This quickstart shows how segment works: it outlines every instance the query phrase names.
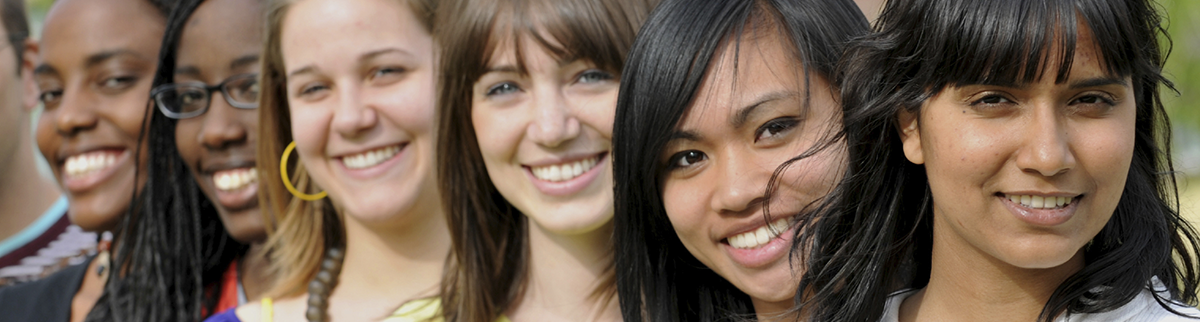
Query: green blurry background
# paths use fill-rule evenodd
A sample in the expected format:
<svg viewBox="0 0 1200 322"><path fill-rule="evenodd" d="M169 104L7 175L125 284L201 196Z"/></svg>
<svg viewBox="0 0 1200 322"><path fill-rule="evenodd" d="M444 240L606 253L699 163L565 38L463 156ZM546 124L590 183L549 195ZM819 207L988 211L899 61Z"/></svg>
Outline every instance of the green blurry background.
<svg viewBox="0 0 1200 322"><path fill-rule="evenodd" d="M1200 99L1200 0L1159 0L1159 4L1168 16L1168 31L1171 35L1174 46L1166 66L1166 75L1175 83L1178 93L1168 90L1163 91L1164 103L1171 117L1174 132L1173 155L1179 181L1181 212L1196 223L1200 223L1200 109L1195 106ZM28 0L34 34L40 34L42 18L53 0ZM856 0L869 18L874 18L882 0Z"/></svg>

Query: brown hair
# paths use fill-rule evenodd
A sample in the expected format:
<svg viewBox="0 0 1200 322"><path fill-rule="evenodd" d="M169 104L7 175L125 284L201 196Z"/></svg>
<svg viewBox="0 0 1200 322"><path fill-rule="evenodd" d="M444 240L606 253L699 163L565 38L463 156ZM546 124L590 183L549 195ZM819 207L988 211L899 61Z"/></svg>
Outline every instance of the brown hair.
<svg viewBox="0 0 1200 322"><path fill-rule="evenodd" d="M453 243L453 254L449 262L442 285L443 314L446 321L491 321L508 309L523 294L529 259L527 219L500 194L492 183L484 166L471 119L472 86L483 75L501 41L512 40L519 44L521 37L530 37L555 58L577 57L589 61L599 68L619 75L638 28L648 15L656 0L518 0L506 1L484 0L452 0L440 5L435 39L441 46L438 103L438 160L464 160L438 163L439 184ZM594 294L611 299L616 293L611 266L603 284ZM520 46L514 46L519 71L526 72Z"/></svg>
<svg viewBox="0 0 1200 322"><path fill-rule="evenodd" d="M14 51L16 59L17 66L21 65L24 58L25 42L29 35L29 25L25 8L25 0L1 0L4 2L0 6L0 19L7 34L7 40ZM20 76L21 68L16 68L16 74Z"/></svg>
<svg viewBox="0 0 1200 322"><path fill-rule="evenodd" d="M308 282L318 270L325 249L344 244L344 231L342 219L328 199L310 202L292 196L281 181L279 165L284 147L292 141L289 106L286 97L286 79L281 46L282 24L290 5L303 0L270 0L266 12L264 46L262 53L260 85L262 89L259 99L259 138L257 153L258 163L256 167L261 176L259 198L262 206L268 237L266 245L271 261L271 271L278 278L266 296L279 297L299 294L305 291ZM299 158L292 157L288 165L289 175L298 191L310 194L320 192L320 188L311 181ZM434 0L406 0L408 6L428 33L433 31Z"/></svg>

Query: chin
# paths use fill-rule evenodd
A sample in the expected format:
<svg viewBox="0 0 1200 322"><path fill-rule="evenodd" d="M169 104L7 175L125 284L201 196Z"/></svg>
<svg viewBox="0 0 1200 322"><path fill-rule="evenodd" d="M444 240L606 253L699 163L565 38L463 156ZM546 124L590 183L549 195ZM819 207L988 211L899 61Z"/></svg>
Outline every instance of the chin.
<svg viewBox="0 0 1200 322"><path fill-rule="evenodd" d="M111 209L111 206L105 207L105 205L92 206L87 201L79 202L75 200L70 200L68 211L68 215L71 222L86 231L95 232L113 230L117 225L122 214L124 214L124 209L119 210Z"/></svg>

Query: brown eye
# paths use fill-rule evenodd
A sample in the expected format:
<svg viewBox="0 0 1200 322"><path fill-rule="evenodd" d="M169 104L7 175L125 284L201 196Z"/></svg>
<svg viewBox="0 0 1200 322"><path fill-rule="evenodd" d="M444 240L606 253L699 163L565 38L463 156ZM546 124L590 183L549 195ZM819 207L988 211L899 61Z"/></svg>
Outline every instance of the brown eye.
<svg viewBox="0 0 1200 322"><path fill-rule="evenodd" d="M707 159L707 156L702 152L695 150L687 150L689 151L684 151L674 154L670 159L670 163L667 168L671 169L686 168L703 161Z"/></svg>

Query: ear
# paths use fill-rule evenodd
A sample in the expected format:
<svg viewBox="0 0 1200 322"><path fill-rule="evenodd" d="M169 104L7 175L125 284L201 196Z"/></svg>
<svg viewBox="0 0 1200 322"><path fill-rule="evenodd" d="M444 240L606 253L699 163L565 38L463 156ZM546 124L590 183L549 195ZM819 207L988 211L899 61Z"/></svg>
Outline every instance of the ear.
<svg viewBox="0 0 1200 322"><path fill-rule="evenodd" d="M24 44L25 48L22 57L20 68L23 99L23 107L26 113L31 112L38 105L40 91L38 87L33 74L39 51L38 43L30 39L26 39Z"/></svg>
<svg viewBox="0 0 1200 322"><path fill-rule="evenodd" d="M902 142L905 156L909 161L915 164L924 164L924 158L918 121L919 116L902 108L897 114L900 138Z"/></svg>

